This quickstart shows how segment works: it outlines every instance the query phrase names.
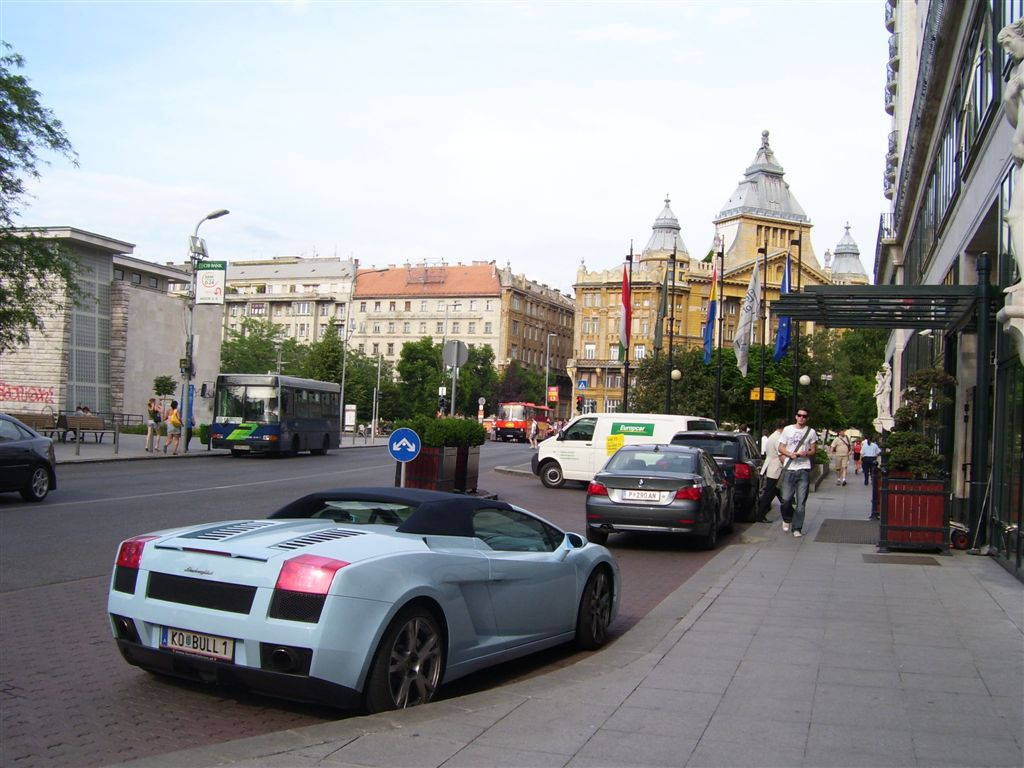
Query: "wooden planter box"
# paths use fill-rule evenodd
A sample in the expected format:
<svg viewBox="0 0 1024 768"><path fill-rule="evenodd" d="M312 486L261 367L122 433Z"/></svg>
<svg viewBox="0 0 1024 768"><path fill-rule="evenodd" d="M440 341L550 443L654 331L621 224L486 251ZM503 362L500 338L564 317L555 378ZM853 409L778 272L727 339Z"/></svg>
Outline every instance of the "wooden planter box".
<svg viewBox="0 0 1024 768"><path fill-rule="evenodd" d="M472 493L477 490L479 473L480 446L457 447L457 453L454 483L454 491L464 493Z"/></svg>
<svg viewBox="0 0 1024 768"><path fill-rule="evenodd" d="M438 448L423 446L416 458L406 464L405 487L427 489L450 492L454 491L458 448L452 447ZM401 467L399 464L396 468L396 486L400 485Z"/></svg>
<svg viewBox="0 0 1024 768"><path fill-rule="evenodd" d="M891 549L939 550L948 553L949 547L949 518L948 485L946 480L911 477L908 473L890 472L879 472L877 485L880 511L879 549Z"/></svg>

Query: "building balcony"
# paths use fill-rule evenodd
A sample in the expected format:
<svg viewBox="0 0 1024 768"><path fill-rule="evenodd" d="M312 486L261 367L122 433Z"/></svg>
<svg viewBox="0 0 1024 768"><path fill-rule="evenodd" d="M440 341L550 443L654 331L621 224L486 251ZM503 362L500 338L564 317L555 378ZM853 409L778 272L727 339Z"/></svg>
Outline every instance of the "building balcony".
<svg viewBox="0 0 1024 768"><path fill-rule="evenodd" d="M887 2L884 11L884 19L885 27L890 33L894 31L896 23L896 16L895 7L892 2Z"/></svg>
<svg viewBox="0 0 1024 768"><path fill-rule="evenodd" d="M891 116L894 114L895 106L895 93L887 86L885 90L884 99L884 108L886 113Z"/></svg>
<svg viewBox="0 0 1024 768"><path fill-rule="evenodd" d="M888 66L895 71L899 69L899 63L900 59L899 54L899 34L894 34L890 36L889 43L889 57Z"/></svg>
<svg viewBox="0 0 1024 768"><path fill-rule="evenodd" d="M886 173L883 178L883 194L886 199L891 200L894 198L895 190L895 181L889 177L888 173Z"/></svg>
<svg viewBox="0 0 1024 768"><path fill-rule="evenodd" d="M891 131L888 137L887 164L895 165L898 159L898 131Z"/></svg>

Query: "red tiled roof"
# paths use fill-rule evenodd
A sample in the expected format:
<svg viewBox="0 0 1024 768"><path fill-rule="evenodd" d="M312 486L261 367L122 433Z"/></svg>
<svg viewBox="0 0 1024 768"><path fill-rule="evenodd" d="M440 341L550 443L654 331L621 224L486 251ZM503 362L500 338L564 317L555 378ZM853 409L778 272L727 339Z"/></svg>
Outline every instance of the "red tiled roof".
<svg viewBox="0 0 1024 768"><path fill-rule="evenodd" d="M385 270L361 269L357 271L353 297L357 299L385 297L478 296L500 296L500 283L495 265L488 263L467 265L439 265L433 266L417 265L389 268Z"/></svg>

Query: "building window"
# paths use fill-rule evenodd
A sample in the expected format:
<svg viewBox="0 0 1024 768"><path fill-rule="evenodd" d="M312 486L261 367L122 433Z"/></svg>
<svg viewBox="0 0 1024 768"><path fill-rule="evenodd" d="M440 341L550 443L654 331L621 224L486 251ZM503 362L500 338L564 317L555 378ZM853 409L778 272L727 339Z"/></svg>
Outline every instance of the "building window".
<svg viewBox="0 0 1024 768"><path fill-rule="evenodd" d="M513 309L517 311L521 310L522 304L521 297L515 294L512 298Z"/></svg>
<svg viewBox="0 0 1024 768"><path fill-rule="evenodd" d="M420 303L420 312L424 312L428 311L428 304L427 300L421 300Z"/></svg>
<svg viewBox="0 0 1024 768"><path fill-rule="evenodd" d="M519 320L513 320L511 327L511 336L519 336Z"/></svg>
<svg viewBox="0 0 1024 768"><path fill-rule="evenodd" d="M407 321L403 323L403 334L408 335L410 334L411 330L411 323Z"/></svg>
<svg viewBox="0 0 1024 768"><path fill-rule="evenodd" d="M608 352L608 357L607 359L611 360L618 359L619 355L619 348L617 344L610 344Z"/></svg>
<svg viewBox="0 0 1024 768"><path fill-rule="evenodd" d="M147 278L147 283L148 287L154 289L158 288L158 280L155 276L151 276Z"/></svg>
<svg viewBox="0 0 1024 768"><path fill-rule="evenodd" d="M231 304L229 311L229 315L232 317L237 317L239 310L239 306L235 304Z"/></svg>
<svg viewBox="0 0 1024 768"><path fill-rule="evenodd" d="M444 335L444 322L440 321L436 323L436 334Z"/></svg>
<svg viewBox="0 0 1024 768"><path fill-rule="evenodd" d="M469 300L469 311L475 311L476 309L476 300Z"/></svg>
<svg viewBox="0 0 1024 768"><path fill-rule="evenodd" d="M367 302L365 301L361 301L360 304L360 312L365 313L367 312Z"/></svg>
<svg viewBox="0 0 1024 768"><path fill-rule="evenodd" d="M365 354L365 344L363 343L358 343L357 348L358 352L361 354Z"/></svg>
<svg viewBox="0 0 1024 768"><path fill-rule="evenodd" d="M378 356L380 352L379 351L379 343L373 343L372 346L372 355L374 356Z"/></svg>
<svg viewBox="0 0 1024 768"><path fill-rule="evenodd" d="M321 304L319 308L319 315L322 317L327 317L329 313L329 306L326 304Z"/></svg>
<svg viewBox="0 0 1024 768"><path fill-rule="evenodd" d="M639 344L634 346L633 353L633 359L637 361L645 359L646 355L646 349L645 345Z"/></svg>
<svg viewBox="0 0 1024 768"><path fill-rule="evenodd" d="M427 323L425 322L420 322L419 325L419 333L422 335L426 335L427 331Z"/></svg>
<svg viewBox="0 0 1024 768"><path fill-rule="evenodd" d="M409 312L411 311L411 306L412 302L410 301L405 301L404 304L404 311Z"/></svg>
<svg viewBox="0 0 1024 768"><path fill-rule="evenodd" d="M485 322L484 327L484 333L488 335L493 334L493 329L492 331L493 326L491 322Z"/></svg>
<svg viewBox="0 0 1024 768"><path fill-rule="evenodd" d="M386 354L390 357L394 357L394 343L387 343L386 350Z"/></svg>
<svg viewBox="0 0 1024 768"><path fill-rule="evenodd" d="M446 304L444 300L439 300L436 305L437 311L441 311L441 312L445 311L446 307Z"/></svg>
<svg viewBox="0 0 1024 768"><path fill-rule="evenodd" d="M584 346L584 359L592 360L596 358L596 345L592 343L586 343Z"/></svg>
<svg viewBox="0 0 1024 768"><path fill-rule="evenodd" d="M467 331L469 335L475 335L476 331L476 323L472 321L468 323L468 331Z"/></svg>
<svg viewBox="0 0 1024 768"><path fill-rule="evenodd" d="M512 359L519 359L519 349L517 345L511 345L510 355Z"/></svg>
<svg viewBox="0 0 1024 768"><path fill-rule="evenodd" d="M310 310L310 306L311 306L309 302L295 302L293 305L295 314L301 316L307 316L311 314Z"/></svg>
<svg viewBox="0 0 1024 768"><path fill-rule="evenodd" d="M395 322L388 322L388 333L392 335L395 333L395 329L396 327Z"/></svg>
<svg viewBox="0 0 1024 768"><path fill-rule="evenodd" d="M376 312L380 312L381 310L381 302L379 301L375 301L374 303L374 307L373 311Z"/></svg>
<svg viewBox="0 0 1024 768"><path fill-rule="evenodd" d="M453 321L452 326L452 334L459 334L460 332L460 322L458 321Z"/></svg>
<svg viewBox="0 0 1024 768"><path fill-rule="evenodd" d="M397 310L397 306L395 301L390 301L389 304L389 311L393 312Z"/></svg>
<svg viewBox="0 0 1024 768"><path fill-rule="evenodd" d="M266 313L266 304L262 303L254 303L249 306L249 316L264 316Z"/></svg>
<svg viewBox="0 0 1024 768"><path fill-rule="evenodd" d="M141 285L141 275L137 273L132 273L130 281L132 285Z"/></svg>
<svg viewBox="0 0 1024 768"><path fill-rule="evenodd" d="M119 280L124 280L124 273L123 269L115 268L113 272L114 279Z"/></svg>
<svg viewBox="0 0 1024 768"><path fill-rule="evenodd" d="M461 312L461 301L453 301L451 304L451 308L452 312Z"/></svg>
<svg viewBox="0 0 1024 768"><path fill-rule="evenodd" d="M491 311L492 309L492 301L491 299L487 299L486 301L485 299L485 311Z"/></svg>

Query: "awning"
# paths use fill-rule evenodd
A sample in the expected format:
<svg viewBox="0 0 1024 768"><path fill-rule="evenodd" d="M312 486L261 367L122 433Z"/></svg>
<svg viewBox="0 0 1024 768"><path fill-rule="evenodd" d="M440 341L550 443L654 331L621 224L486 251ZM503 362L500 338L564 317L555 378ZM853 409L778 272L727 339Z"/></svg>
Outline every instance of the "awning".
<svg viewBox="0 0 1024 768"><path fill-rule="evenodd" d="M915 286L876 285L842 286L808 285L798 292L785 294L770 305L774 316L786 316L799 321L812 322L833 328L889 328L950 330L958 326L976 326L975 304L978 294L978 286L919 285Z"/></svg>

